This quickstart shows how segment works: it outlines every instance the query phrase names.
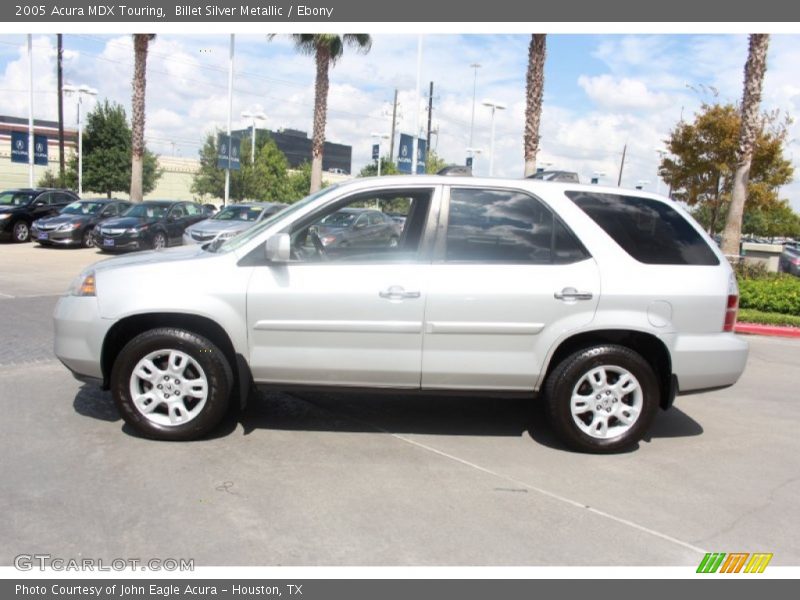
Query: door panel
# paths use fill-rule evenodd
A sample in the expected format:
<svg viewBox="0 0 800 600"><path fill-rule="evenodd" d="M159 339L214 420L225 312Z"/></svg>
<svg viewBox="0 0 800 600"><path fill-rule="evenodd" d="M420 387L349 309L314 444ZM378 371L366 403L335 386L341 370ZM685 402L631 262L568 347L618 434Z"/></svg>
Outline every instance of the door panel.
<svg viewBox="0 0 800 600"><path fill-rule="evenodd" d="M247 306L251 368L256 382L419 388L420 372L424 305L425 300L424 283L430 265L415 264L291 264L287 265L256 267L249 284Z"/></svg>

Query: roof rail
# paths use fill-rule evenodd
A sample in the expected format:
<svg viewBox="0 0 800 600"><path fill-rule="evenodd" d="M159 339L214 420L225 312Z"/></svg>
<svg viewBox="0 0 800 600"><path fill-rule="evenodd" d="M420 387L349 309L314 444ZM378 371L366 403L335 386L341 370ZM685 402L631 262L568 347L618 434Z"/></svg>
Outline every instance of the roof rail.
<svg viewBox="0 0 800 600"><path fill-rule="evenodd" d="M472 171L471 167L459 165L448 165L438 171L436 175L447 176L472 176Z"/></svg>

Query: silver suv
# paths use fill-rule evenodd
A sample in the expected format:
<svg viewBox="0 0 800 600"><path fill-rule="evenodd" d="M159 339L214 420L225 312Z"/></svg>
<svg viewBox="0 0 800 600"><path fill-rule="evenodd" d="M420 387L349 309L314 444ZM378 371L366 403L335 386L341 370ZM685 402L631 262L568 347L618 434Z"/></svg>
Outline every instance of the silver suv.
<svg viewBox="0 0 800 600"><path fill-rule="evenodd" d="M748 344L733 334L738 298L735 276L719 249L683 209L666 198L642 192L565 183L461 177L420 176L361 179L324 189L233 238L199 246L135 254L94 264L77 278L55 309L55 353L79 380L98 379L112 394L124 420L148 437L172 440L196 439L216 427L232 402L244 403L253 385L277 388L393 389L402 392L482 393L542 398L554 428L567 445L580 451L613 452L633 446L645 434L658 408L669 408L676 394L733 385L744 371ZM325 244L322 220L347 207L370 208L405 217L392 245L382 235L351 245Z"/></svg>

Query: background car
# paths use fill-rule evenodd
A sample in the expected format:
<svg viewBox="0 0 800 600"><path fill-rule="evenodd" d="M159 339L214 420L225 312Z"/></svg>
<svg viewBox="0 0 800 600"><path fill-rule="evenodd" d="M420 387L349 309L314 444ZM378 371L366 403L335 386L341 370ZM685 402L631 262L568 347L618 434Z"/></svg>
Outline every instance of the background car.
<svg viewBox="0 0 800 600"><path fill-rule="evenodd" d="M33 222L31 229L31 237L38 243L42 245L54 245L92 247L94 243L94 230L97 224L106 220L120 215L130 208L131 202L115 199L98 198L92 199L79 200L65 206L58 215L39 219Z"/></svg>
<svg viewBox="0 0 800 600"><path fill-rule="evenodd" d="M316 226L316 232L323 245L328 248L371 246L381 243L387 247L396 247L399 241L398 225L392 217L374 209L362 208L345 208L322 219Z"/></svg>
<svg viewBox="0 0 800 600"><path fill-rule="evenodd" d="M187 228L183 236L183 244L201 244L212 240L218 236L223 237L231 237L251 227L261 220L278 212L287 206L286 204L272 203L241 203L227 206L211 218L197 223Z"/></svg>
<svg viewBox="0 0 800 600"><path fill-rule="evenodd" d="M79 199L74 192L64 189L42 188L22 188L7 190L0 193L0 239L9 239L15 242L24 243L30 240L30 229L34 220L56 214L66 205Z"/></svg>
<svg viewBox="0 0 800 600"><path fill-rule="evenodd" d="M149 249L158 249L173 245L181 245L184 230L189 226L205 218L202 207L196 203L170 200L155 200L135 204L120 217L107 220L96 229L95 243L101 250L110 252L117 251Z"/></svg>
<svg viewBox="0 0 800 600"><path fill-rule="evenodd" d="M780 256L778 268L779 272L788 273L800 277L800 246L791 244L786 244Z"/></svg>
<svg viewBox="0 0 800 600"><path fill-rule="evenodd" d="M201 205L205 215L209 218L218 212L218 208L214 205L209 203L206 203Z"/></svg>

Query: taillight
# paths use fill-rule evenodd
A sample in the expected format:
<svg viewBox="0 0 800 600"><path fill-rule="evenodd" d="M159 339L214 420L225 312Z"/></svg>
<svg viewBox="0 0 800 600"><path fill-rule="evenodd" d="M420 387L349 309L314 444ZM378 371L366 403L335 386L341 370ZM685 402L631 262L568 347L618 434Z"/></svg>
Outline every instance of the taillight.
<svg viewBox="0 0 800 600"><path fill-rule="evenodd" d="M725 315L723 329L724 332L732 332L736 323L738 308L739 293L738 286L735 274L731 273L729 279L729 283L728 292Z"/></svg>
<svg viewBox="0 0 800 600"><path fill-rule="evenodd" d="M791 263L796 266L800 266L800 257L798 257L790 260Z"/></svg>
<svg viewBox="0 0 800 600"><path fill-rule="evenodd" d="M728 332L732 332L736 323L738 308L738 295L732 294L727 296L727 305L725 315L723 331Z"/></svg>

